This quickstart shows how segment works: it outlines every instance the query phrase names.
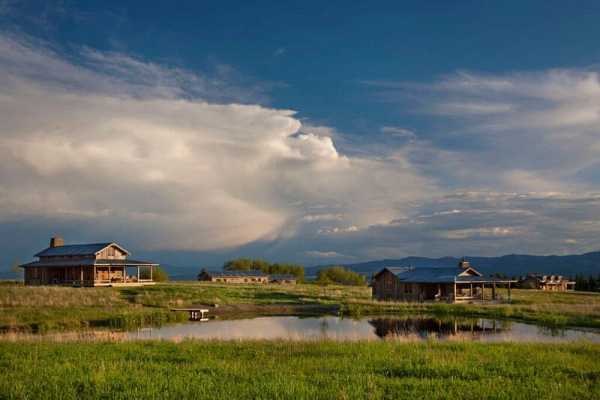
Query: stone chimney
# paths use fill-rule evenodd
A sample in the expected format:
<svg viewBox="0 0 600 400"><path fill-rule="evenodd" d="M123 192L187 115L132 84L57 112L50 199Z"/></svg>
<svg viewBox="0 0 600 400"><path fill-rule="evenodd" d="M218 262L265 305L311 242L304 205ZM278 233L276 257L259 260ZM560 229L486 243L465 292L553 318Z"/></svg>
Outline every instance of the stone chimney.
<svg viewBox="0 0 600 400"><path fill-rule="evenodd" d="M468 261L464 258L459 262L459 267L463 269L467 269L470 268L470 265Z"/></svg>
<svg viewBox="0 0 600 400"><path fill-rule="evenodd" d="M58 236L57 236L50 238L50 248L52 248L59 247L64 245L64 239Z"/></svg>

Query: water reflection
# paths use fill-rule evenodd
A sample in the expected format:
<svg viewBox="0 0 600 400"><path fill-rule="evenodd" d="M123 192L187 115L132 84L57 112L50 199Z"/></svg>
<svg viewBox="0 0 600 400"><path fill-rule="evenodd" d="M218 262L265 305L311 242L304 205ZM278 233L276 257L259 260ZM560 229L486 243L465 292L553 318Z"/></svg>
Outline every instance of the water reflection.
<svg viewBox="0 0 600 400"><path fill-rule="evenodd" d="M449 341L457 340L492 342L512 341L519 342L565 342L583 340L600 343L600 331L587 331L575 329L551 329L524 323L487 319L441 318L433 318L425 316L397 317L373 317L361 319L350 319L331 316L316 317L274 316L232 320L212 320L208 322L193 322L163 326L158 328L145 328L127 332L103 330L56 333L45 335L12 333L0 335L0 340L18 341L22 340L87 341L107 340L111 341L158 340L180 341L190 339L246 340L273 339L296 340L320 340L324 339L345 341L370 340L420 341L427 340Z"/></svg>
<svg viewBox="0 0 600 400"><path fill-rule="evenodd" d="M128 340L151 339L163 339L177 341L190 338L203 339L242 340L276 339L295 340L318 340L322 339L337 340L405 340L410 341L433 340L462 340L491 342L502 341L535 342L565 342L579 340L586 340L600 343L600 332L573 329L551 330L539 326L515 322L485 319L463 319L457 318L445 319L426 317L395 318L391 317L380 318L350 319L329 316L303 318L291 316L281 316L222 321L216 320L205 323L191 323L146 329L129 333Z"/></svg>
<svg viewBox="0 0 600 400"><path fill-rule="evenodd" d="M478 320L470 319L466 320L452 319L418 318L407 318L403 319L393 318L379 318L369 320L369 322L375 329L375 334L381 338L407 337L415 335L421 338L425 339L433 337L440 339L456 336L462 336L467 333L474 337L489 334L496 334L510 329L510 323L504 323L494 320L476 319Z"/></svg>

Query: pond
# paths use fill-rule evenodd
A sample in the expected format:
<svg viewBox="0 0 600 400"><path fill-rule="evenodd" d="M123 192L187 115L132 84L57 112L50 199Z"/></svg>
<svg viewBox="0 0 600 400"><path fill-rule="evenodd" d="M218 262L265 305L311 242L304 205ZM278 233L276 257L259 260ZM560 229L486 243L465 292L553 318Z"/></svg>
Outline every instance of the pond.
<svg viewBox="0 0 600 400"><path fill-rule="evenodd" d="M103 330L54 333L42 335L16 333L1 335L0 339L16 341L46 339L57 341L85 340L89 341L102 340L127 341L136 340L165 340L178 342L186 339L245 340L279 339L286 340L335 340L342 341L375 340L417 341L432 340L442 341L519 342L544 342L548 343L578 341L583 340L600 344L600 330L566 329L553 329L526 323L503 320L454 318L443 319L424 316L398 317L368 317L355 319L332 316L309 317L287 316L271 316L241 319L224 320L214 319L204 322L191 322L155 327L143 328L132 331L113 331Z"/></svg>
<svg viewBox="0 0 600 400"><path fill-rule="evenodd" d="M407 318L389 317L369 317L354 319L331 316L311 317L283 316L274 316L232 320L212 320L205 322L193 322L154 328L146 328L126 333L126 340L160 339L175 341L190 339L248 340L271 339L298 340L380 340L384 339L413 341L434 340L463 340L489 342L515 341L522 342L565 342L581 340L600 343L600 331L569 329L551 329L531 324L503 320L477 319L442 319L427 317L411 317Z"/></svg>

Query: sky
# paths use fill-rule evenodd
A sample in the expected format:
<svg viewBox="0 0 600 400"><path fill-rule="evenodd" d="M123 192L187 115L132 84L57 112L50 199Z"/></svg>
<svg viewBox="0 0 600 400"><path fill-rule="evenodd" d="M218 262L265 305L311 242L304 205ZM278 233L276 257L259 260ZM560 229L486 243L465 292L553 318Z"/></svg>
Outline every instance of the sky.
<svg viewBox="0 0 600 400"><path fill-rule="evenodd" d="M57 233L69 243L117 241L137 256L176 266L219 266L227 259L244 256L314 265L411 256L440 256L581 253L600 249L600 51L600 3L548 1L312 2L173 2L22 1L0 0L0 268L30 260Z"/></svg>

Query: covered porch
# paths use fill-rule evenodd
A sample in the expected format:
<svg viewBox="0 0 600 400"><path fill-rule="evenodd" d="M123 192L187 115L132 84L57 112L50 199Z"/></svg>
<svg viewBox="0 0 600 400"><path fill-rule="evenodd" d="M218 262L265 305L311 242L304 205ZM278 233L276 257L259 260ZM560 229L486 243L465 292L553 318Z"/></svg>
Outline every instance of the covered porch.
<svg viewBox="0 0 600 400"><path fill-rule="evenodd" d="M458 302L483 301L495 301L504 300L511 301L512 297L511 288L511 283L515 283L517 281L505 279L489 279L477 278L475 279L470 279L458 280L454 282L453 301ZM501 287L505 292L506 296L505 298L500 292Z"/></svg>
<svg viewBox="0 0 600 400"><path fill-rule="evenodd" d="M154 269L158 264L150 264L140 263L133 261L128 261L103 265L104 264L96 264L93 268L93 286L133 286L150 285L154 284L153 275Z"/></svg>

